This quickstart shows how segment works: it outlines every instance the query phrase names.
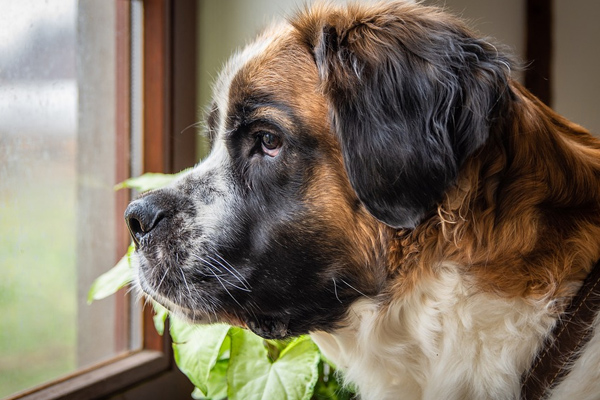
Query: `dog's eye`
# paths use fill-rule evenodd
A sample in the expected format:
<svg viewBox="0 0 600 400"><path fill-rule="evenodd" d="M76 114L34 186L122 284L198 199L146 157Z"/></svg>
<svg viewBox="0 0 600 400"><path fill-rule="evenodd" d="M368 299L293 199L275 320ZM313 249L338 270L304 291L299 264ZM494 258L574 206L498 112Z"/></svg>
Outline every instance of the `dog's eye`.
<svg viewBox="0 0 600 400"><path fill-rule="evenodd" d="M279 152L281 145L281 138L277 135L266 131L260 133L261 139L261 143L263 152L271 157L275 157Z"/></svg>

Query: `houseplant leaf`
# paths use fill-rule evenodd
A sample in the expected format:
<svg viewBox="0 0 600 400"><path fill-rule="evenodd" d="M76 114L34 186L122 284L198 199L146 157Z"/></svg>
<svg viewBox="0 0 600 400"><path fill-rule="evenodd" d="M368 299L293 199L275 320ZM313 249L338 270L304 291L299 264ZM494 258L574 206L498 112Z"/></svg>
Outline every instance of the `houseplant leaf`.
<svg viewBox="0 0 600 400"><path fill-rule="evenodd" d="M116 185L114 190L119 190L125 188L129 188L134 189L140 192L144 192L166 186L175 180L175 179L189 171L189 169L187 169L175 174L146 173L138 177L130 178Z"/></svg>
<svg viewBox="0 0 600 400"><path fill-rule="evenodd" d="M227 398L227 371L229 363L229 359L227 359L217 361L217 362L211 371L208 382L207 381L208 392L206 395L200 391L197 387L192 394L193 399L200 399L221 400Z"/></svg>
<svg viewBox="0 0 600 400"><path fill-rule="evenodd" d="M88 305L95 300L99 300L107 297L115 293L133 280L133 273L131 268L130 259L134 252L135 248L132 243L129 247L127 252L115 266L111 269L97 278L93 283L88 293Z"/></svg>
<svg viewBox="0 0 600 400"><path fill-rule="evenodd" d="M175 361L180 369L203 394L208 394L208 382L211 371L218 361L222 346L231 327L223 324L203 325L195 325L189 324L170 314L170 332L172 337Z"/></svg>
<svg viewBox="0 0 600 400"><path fill-rule="evenodd" d="M269 399L296 400L302 399L307 400L311 397L318 375L318 366L320 359L320 355L316 346L308 337L301 337L294 340L282 350L277 359L272 361L268 358L267 351L263 339L248 331L238 328L234 328L230 331L231 341L231 355L228 373L228 395L230 400L265 400Z"/></svg>

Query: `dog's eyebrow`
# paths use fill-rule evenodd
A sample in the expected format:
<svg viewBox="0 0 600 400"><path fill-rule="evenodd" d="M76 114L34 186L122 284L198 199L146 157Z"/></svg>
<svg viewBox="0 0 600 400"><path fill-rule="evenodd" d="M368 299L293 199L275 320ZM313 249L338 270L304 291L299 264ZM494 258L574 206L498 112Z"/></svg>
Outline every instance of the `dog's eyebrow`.
<svg viewBox="0 0 600 400"><path fill-rule="evenodd" d="M291 128L292 124L292 120L284 108L277 107L272 105L266 106L260 106L255 108L248 116L248 121L270 121L276 123L276 124L286 128Z"/></svg>
<svg viewBox="0 0 600 400"><path fill-rule="evenodd" d="M240 127L247 126L257 123L264 123L271 124L283 130L291 132L298 121L292 108L287 103L271 98L273 97L264 95L259 96L249 96L238 102L233 103L229 108L229 114L226 118L225 122L226 128L226 137L233 135L237 132Z"/></svg>

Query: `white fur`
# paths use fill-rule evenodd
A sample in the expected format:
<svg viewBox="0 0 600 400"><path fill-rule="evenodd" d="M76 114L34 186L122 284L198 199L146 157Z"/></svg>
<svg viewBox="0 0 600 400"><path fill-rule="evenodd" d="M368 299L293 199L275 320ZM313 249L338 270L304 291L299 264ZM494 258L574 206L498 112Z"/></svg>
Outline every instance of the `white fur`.
<svg viewBox="0 0 600 400"><path fill-rule="evenodd" d="M554 323L550 304L533 304L520 299L504 299L490 294L474 292L467 277L461 275L455 266L447 265L434 278L422 281L410 295L385 307L373 299L361 299L354 304L349 313L347 326L333 333L317 332L310 334L326 356L344 370L344 378L357 386L363 400L400 399L460 400L469 399L518 399L521 374L529 368L531 360ZM598 398L592 394L600 392L600 351L586 351L575 365L571 374L554 392L551 398L575 400ZM588 344L587 349L600 349L600 339L598 335Z"/></svg>

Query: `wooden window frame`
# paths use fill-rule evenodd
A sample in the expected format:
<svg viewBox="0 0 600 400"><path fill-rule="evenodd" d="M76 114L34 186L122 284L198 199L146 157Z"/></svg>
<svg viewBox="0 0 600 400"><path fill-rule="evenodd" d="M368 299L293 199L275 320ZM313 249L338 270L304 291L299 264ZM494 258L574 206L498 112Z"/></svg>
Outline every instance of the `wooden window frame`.
<svg viewBox="0 0 600 400"><path fill-rule="evenodd" d="M552 76L553 52L554 45L553 40L553 0L526 0L526 59L529 64L525 71L525 86L542 101L547 105L552 106L552 100L553 90L551 78Z"/></svg>
<svg viewBox="0 0 600 400"><path fill-rule="evenodd" d="M117 167L117 181L122 181L130 175L130 159L131 85L130 78L131 34L130 25L131 1L142 1L143 5L143 151L143 171L173 173L196 163L195 144L196 135L193 129L185 130L197 121L196 88L196 0L114 0L117 7L116 21L117 83ZM162 337L155 331L151 307L144 307L142 319L142 348L124 354L92 368L81 370L69 376L18 394L10 399L45 399L118 398L126 394L127 398L140 399L157 396L172 399L189 399L194 386L175 366L168 329ZM117 350L129 349L127 331L130 325L129 296L124 290L117 294L117 321L116 326ZM124 254L130 239L122 218L124 210L130 199L126 191L117 192L117 208L115 217L119 222L117 235L119 256Z"/></svg>

